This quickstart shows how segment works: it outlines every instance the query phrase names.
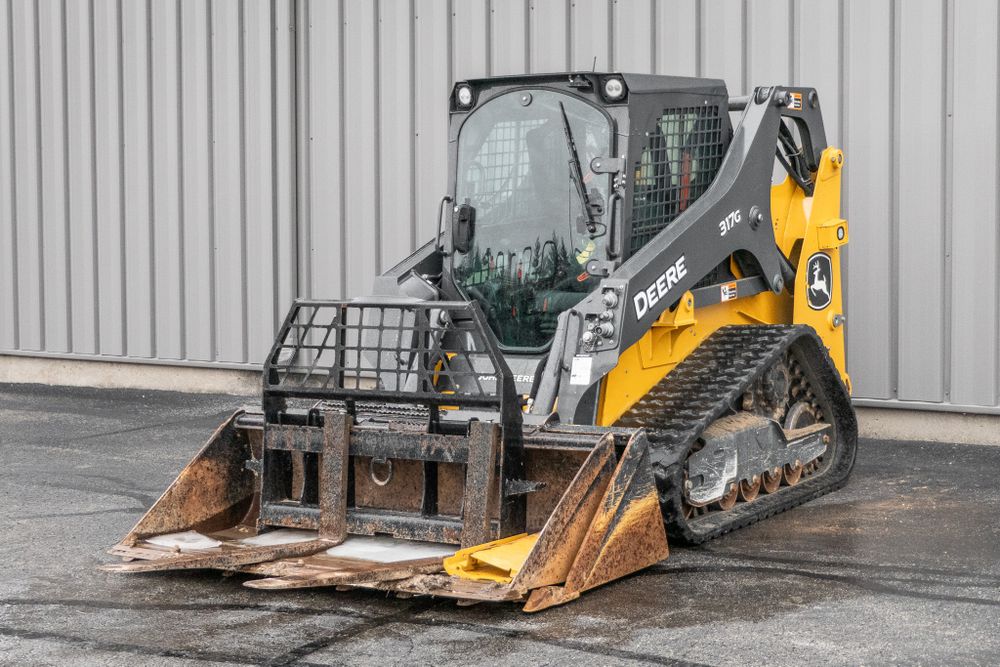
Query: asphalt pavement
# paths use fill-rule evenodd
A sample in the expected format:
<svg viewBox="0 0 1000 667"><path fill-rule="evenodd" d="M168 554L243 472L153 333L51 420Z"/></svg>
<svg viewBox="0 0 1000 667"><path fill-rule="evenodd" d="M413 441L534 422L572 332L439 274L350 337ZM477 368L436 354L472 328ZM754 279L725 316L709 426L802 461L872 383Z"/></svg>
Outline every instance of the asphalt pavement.
<svg viewBox="0 0 1000 667"><path fill-rule="evenodd" d="M113 559L104 552L129 530L218 424L246 398L155 392L0 386L0 665L197 665L212 664L297 665L360 664L399 665L691 664L712 665L1000 664L1000 447L862 440L854 476L844 489L699 548L673 548L669 559L638 574L590 592L572 604L531 615L509 604L460 607L449 601L424 598L400 599L369 591L258 591L239 585L246 577L200 572L125 576L98 571L97 566Z"/></svg>

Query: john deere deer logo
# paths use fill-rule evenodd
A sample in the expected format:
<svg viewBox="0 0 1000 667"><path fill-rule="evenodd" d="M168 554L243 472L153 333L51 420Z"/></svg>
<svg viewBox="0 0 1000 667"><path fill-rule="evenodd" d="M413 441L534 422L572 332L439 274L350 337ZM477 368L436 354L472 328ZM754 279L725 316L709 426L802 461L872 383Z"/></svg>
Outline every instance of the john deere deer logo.
<svg viewBox="0 0 1000 667"><path fill-rule="evenodd" d="M821 310L829 306L832 300L832 264L830 258L827 254L820 252L811 256L807 263L807 301L810 307L815 310Z"/></svg>

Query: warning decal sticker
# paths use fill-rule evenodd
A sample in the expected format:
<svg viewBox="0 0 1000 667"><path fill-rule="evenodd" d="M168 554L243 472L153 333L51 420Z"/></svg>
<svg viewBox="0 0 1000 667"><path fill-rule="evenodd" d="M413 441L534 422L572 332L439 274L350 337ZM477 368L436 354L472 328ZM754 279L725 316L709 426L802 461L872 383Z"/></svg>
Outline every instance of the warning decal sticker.
<svg viewBox="0 0 1000 667"><path fill-rule="evenodd" d="M592 357L588 356L578 355L574 357L571 368L570 380L570 384L575 385L589 385L591 382Z"/></svg>

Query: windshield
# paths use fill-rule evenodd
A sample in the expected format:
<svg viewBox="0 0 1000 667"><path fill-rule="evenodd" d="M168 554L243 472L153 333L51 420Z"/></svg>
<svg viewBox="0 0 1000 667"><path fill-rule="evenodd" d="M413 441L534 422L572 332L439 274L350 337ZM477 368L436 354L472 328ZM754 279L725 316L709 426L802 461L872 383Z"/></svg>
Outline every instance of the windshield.
<svg viewBox="0 0 1000 667"><path fill-rule="evenodd" d="M592 211L607 209L609 176L593 173L589 166L594 157L611 155L611 127L607 118L599 109L570 95L544 90L521 91L502 94L476 110L464 123L459 136L456 202L470 204L475 210L474 233L468 253L454 253L454 281L471 298L479 301L500 344L506 348L542 348L554 334L558 314L578 303L600 280L587 274L584 267L591 257L603 257L607 212L588 214L579 190L584 190ZM577 188L566 129L568 125L582 173L583 187Z"/></svg>

